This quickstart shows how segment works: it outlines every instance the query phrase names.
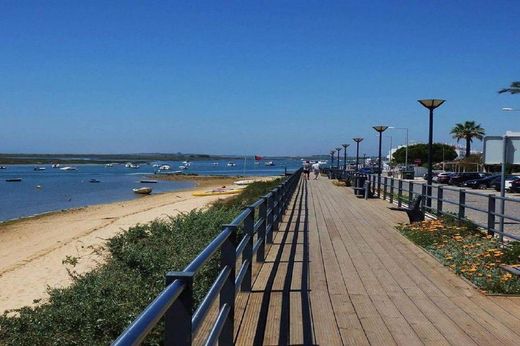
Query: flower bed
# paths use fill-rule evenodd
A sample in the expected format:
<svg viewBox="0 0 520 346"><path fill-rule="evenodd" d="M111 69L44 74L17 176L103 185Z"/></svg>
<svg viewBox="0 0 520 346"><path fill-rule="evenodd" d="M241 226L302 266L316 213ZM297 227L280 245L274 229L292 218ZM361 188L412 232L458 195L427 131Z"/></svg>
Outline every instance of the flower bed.
<svg viewBox="0 0 520 346"><path fill-rule="evenodd" d="M512 242L506 245L490 235L486 235L481 232L472 224L458 221L448 217L435 220L430 220L409 225L400 224L397 228L404 235L418 245L425 249L456 273L467 279L485 292L504 294L520 294L520 277L500 268L504 264L515 266L520 262L520 242Z"/></svg>

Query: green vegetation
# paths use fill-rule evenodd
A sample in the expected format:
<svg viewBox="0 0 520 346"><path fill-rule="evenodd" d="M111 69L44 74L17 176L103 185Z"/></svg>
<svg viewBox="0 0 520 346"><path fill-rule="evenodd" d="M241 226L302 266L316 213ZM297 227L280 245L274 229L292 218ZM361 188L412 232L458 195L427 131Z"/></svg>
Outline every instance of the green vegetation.
<svg viewBox="0 0 520 346"><path fill-rule="evenodd" d="M465 157L470 157L471 148L471 144L474 138L478 138L476 139L482 140L485 133L485 129L481 127L482 126L474 121L467 121L463 123L457 123L452 129L450 133L453 135L453 138L457 139L457 142L462 139L466 141L466 153Z"/></svg>
<svg viewBox="0 0 520 346"><path fill-rule="evenodd" d="M515 242L504 244L494 237L485 235L477 229L475 225L467 222L460 222L449 216L436 220L431 220L409 225L399 225L398 228L401 233L418 245L424 248L435 256L442 263L459 275L463 276L484 291L491 293L514 294L520 294L520 277L511 274L500 267L501 264L517 265L520 261L520 242Z"/></svg>
<svg viewBox="0 0 520 346"><path fill-rule="evenodd" d="M214 160L223 159L223 157L204 154L191 154L175 153L171 154L159 153L127 154L10 154L0 153L0 164L49 164L53 163L68 164L93 164L116 163L125 163L127 162L142 163L154 161L181 161L188 160L192 161L203 160Z"/></svg>
<svg viewBox="0 0 520 346"><path fill-rule="evenodd" d="M433 163L443 162L443 160L448 161L455 159L457 156L457 154L452 146L445 144L437 143L433 143ZM428 144L415 144L408 147L408 162L411 163L418 159L423 163L426 163L428 160ZM396 151L393 155L393 159L398 163L405 163L406 148L402 147Z"/></svg>
<svg viewBox="0 0 520 346"><path fill-rule="evenodd" d="M37 307L26 307L11 313L7 313L0 317L0 345L106 345L116 338L165 286L165 272L182 270L219 232L222 224L229 223L246 205L250 204L279 184L280 180L272 182L251 184L243 193L232 199L217 203L206 210L197 210L172 218L167 221L158 221L143 225L138 225L109 240L107 245L110 255L106 264L91 272L75 278L72 286L64 289L49 289L50 301ZM195 278L194 288L197 305L218 273L218 254L216 254ZM146 344L161 344L163 326L159 325L147 339ZM75 265L74 257L66 257L63 264Z"/></svg>

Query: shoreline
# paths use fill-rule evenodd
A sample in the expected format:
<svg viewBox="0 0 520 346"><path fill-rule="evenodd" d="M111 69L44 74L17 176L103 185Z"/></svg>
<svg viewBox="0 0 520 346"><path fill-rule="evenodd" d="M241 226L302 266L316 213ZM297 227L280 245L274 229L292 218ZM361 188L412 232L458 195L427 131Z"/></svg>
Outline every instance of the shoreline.
<svg viewBox="0 0 520 346"><path fill-rule="evenodd" d="M201 209L218 200L231 197L223 195L199 197L192 196L193 192L203 188L218 188L225 182L230 187L236 177L229 177L214 179L205 179L201 177L199 186L154 194L140 198L54 211L0 223L0 314L8 310L39 304L48 298L47 287L55 288L66 287L72 283L72 275L82 275L102 265L107 259L107 252L105 244L107 240L135 225L148 223L154 220L167 218L196 209Z"/></svg>

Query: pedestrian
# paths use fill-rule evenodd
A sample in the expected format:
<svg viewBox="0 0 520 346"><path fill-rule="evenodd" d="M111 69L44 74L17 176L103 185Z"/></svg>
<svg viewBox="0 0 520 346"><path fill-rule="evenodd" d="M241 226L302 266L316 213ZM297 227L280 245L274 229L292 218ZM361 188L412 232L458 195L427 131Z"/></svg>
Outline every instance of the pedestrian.
<svg viewBox="0 0 520 346"><path fill-rule="evenodd" d="M309 177L311 166L310 162L308 160L304 162L303 168L303 172L306 179L309 180Z"/></svg>
<svg viewBox="0 0 520 346"><path fill-rule="evenodd" d="M315 162L311 167L315 177L314 176L314 180L317 180L319 176L320 172L320 167L319 162Z"/></svg>

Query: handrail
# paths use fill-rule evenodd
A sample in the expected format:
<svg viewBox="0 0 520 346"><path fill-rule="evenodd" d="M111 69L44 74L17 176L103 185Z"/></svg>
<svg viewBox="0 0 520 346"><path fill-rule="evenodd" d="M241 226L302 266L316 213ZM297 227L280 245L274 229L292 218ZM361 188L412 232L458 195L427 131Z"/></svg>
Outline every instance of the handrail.
<svg viewBox="0 0 520 346"><path fill-rule="evenodd" d="M263 262L265 258L265 243L272 243L273 232L278 230L278 226L300 179L302 169L300 168L278 186L245 209L228 224L222 226L222 231L180 272L171 272L167 274L167 284L165 288L122 333L112 344L119 346L140 344L161 319L166 318L164 345L191 345L193 338L199 330L216 298L220 295L220 307L218 316L206 341L207 345L220 344L231 344L233 336L235 299L238 292L251 290L252 258L255 253L257 262ZM209 259L213 257L220 250L220 264L221 270L195 312L193 314L193 277ZM243 227L245 234L238 245L236 239L239 226ZM240 270L235 274L236 261L241 258ZM253 245L253 237L256 233L258 238ZM258 218L255 222L255 212L258 208Z"/></svg>
<svg viewBox="0 0 520 346"><path fill-rule="evenodd" d="M429 185L426 183L417 183L409 180L397 179L393 177L384 177L380 181L375 174L367 177L375 190L377 182L379 192L378 196L386 200L388 195L391 203L394 203L396 185L398 185L397 194L397 203L399 204L408 200L408 204L414 196L423 196L423 209L435 215L447 214L448 212L442 207L445 204L456 206L456 217L462 220L467 220L484 229L491 235L498 234L501 241L503 241L505 236L511 240L520 240L520 235L512 234L511 232L504 229L505 221L512 221L518 224L520 220L517 216L518 212L502 213L498 211L497 205L497 201L504 204L504 211L506 201L513 203L520 209L520 199L509 197L502 197L498 195L478 192L441 185ZM475 219L476 213L481 213L485 214L485 221ZM445 197L444 193L448 191L457 196L451 199ZM473 196L470 202L466 201L466 196ZM479 201L485 205L474 206ZM467 210L472 211L471 215L468 215ZM431 201L436 201L435 206ZM496 226L497 222L499 225L498 229Z"/></svg>

